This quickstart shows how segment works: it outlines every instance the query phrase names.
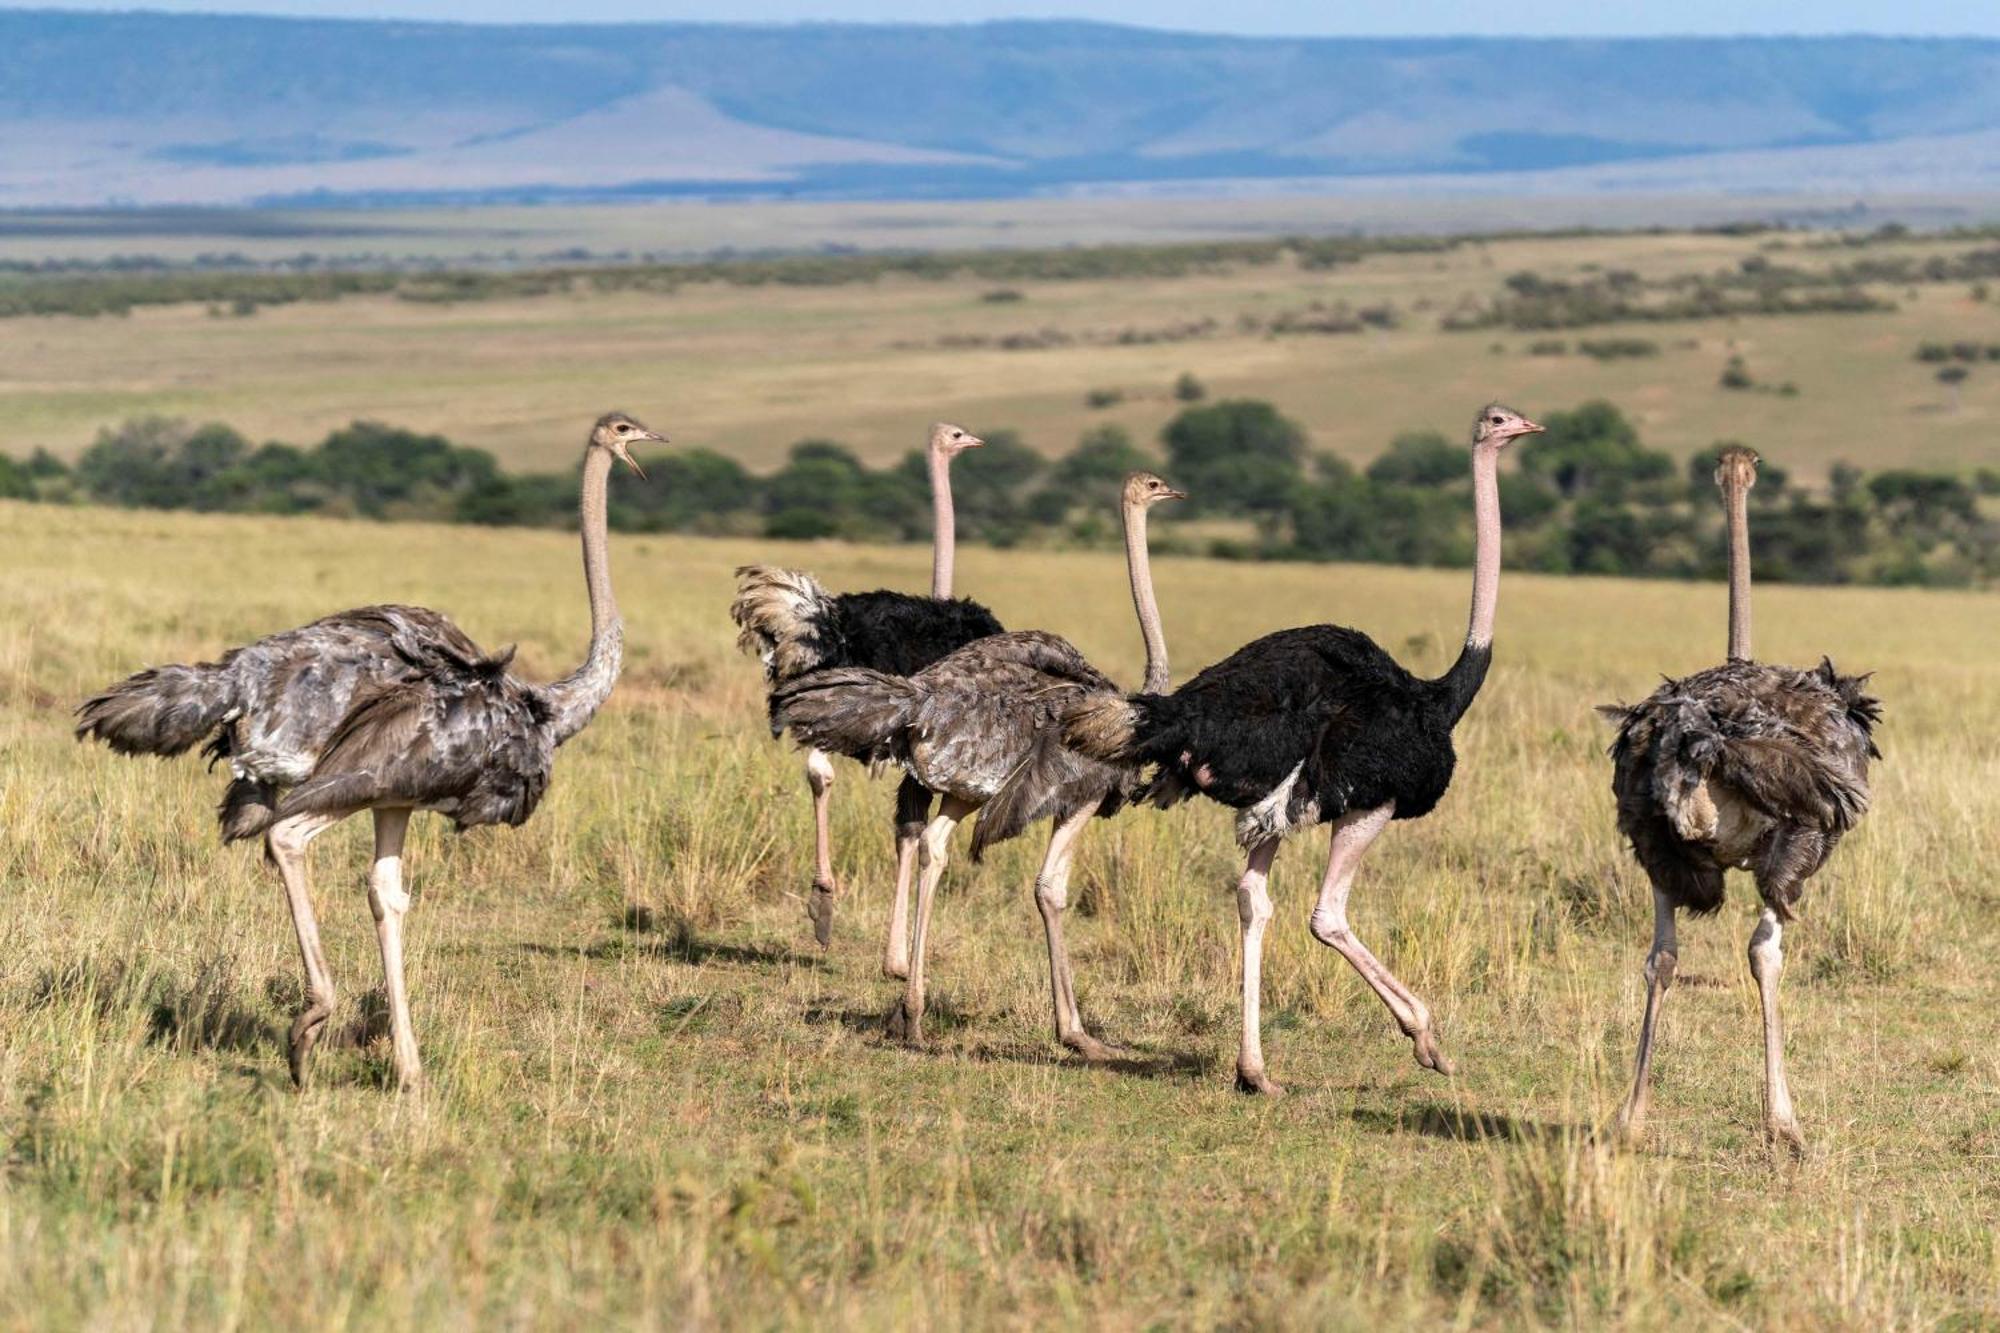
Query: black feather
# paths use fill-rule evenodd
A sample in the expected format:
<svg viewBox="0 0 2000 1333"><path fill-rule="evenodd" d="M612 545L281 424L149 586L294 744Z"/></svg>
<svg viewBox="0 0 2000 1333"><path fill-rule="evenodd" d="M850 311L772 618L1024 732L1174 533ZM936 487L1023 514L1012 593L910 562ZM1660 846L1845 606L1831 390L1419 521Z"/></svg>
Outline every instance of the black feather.
<svg viewBox="0 0 2000 1333"><path fill-rule="evenodd" d="M1456 760L1450 732L1484 679L1490 649L1468 646L1457 667L1435 681L1415 677L1358 630L1325 625L1280 631L1253 642L1195 676L1170 696L1131 695L1130 754L1158 768L1146 797L1167 805L1197 793L1246 812L1285 790L1284 805L1239 825L1239 836L1250 839L1298 829L1394 801L1396 819L1418 818L1432 810L1449 786ZM1073 713L1067 724L1073 735L1082 717Z"/></svg>

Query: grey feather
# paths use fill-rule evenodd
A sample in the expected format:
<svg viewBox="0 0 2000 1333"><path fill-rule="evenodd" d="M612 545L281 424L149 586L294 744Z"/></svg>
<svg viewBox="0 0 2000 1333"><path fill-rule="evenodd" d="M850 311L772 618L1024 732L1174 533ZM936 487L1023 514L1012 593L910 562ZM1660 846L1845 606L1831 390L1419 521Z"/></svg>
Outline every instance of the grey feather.
<svg viewBox="0 0 2000 1333"><path fill-rule="evenodd" d="M1761 892L1783 917L1836 844L1867 813L1869 760L1880 756L1872 737L1881 705L1862 688L1866 677L1843 677L1825 660L1814 670L1736 661L1664 683L1642 703L1599 709L1619 725L1611 749L1620 828L1656 884L1680 906L1709 912L1722 905L1722 870L1739 865L1757 872Z"/></svg>

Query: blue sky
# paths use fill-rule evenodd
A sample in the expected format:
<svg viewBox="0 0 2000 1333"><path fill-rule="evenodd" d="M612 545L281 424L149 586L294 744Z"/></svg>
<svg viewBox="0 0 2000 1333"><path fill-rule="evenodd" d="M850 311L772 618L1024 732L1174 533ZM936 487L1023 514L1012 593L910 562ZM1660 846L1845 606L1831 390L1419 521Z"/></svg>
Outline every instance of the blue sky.
<svg viewBox="0 0 2000 1333"><path fill-rule="evenodd" d="M130 9L249 12L302 16L401 17L493 22L578 21L735 20L970 21L1001 17L1074 17L1189 30L1298 35L1625 35L1855 32L2000 36L2000 2L1982 0L1734 0L1400 0L1392 5L1378 0L1156 0L809 0L571 0L556 6L545 0L228 0L0 0L0 8Z"/></svg>

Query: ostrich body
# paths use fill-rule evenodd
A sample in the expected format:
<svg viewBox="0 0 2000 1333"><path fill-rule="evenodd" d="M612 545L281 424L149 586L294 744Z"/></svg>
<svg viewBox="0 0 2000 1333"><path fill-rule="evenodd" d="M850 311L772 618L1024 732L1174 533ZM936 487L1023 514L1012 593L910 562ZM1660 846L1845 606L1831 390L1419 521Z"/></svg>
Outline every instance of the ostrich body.
<svg viewBox="0 0 2000 1333"><path fill-rule="evenodd" d="M935 515L931 594L927 597L886 590L831 595L809 573L764 565L737 569L738 589L730 614L740 629L738 648L761 657L773 691L812 671L852 666L903 677L914 674L962 646L1004 630L991 611L973 600L952 598L955 528L949 468L954 456L984 442L949 422L933 425L926 452ZM931 795L912 779L898 790L895 819L897 867L892 914L883 967L891 977L908 974L906 921L918 840L931 813ZM807 902L819 945L829 946L838 890L832 867L829 804L835 771L826 748L809 749L805 766L815 819L815 873Z"/></svg>
<svg viewBox="0 0 2000 1333"><path fill-rule="evenodd" d="M402 958L403 920L411 901L401 879L401 852L410 815L422 809L448 816L459 830L490 824L520 825L534 812L549 784L555 750L584 727L607 699L621 669L623 630L612 593L606 549L606 489L614 458L639 471L627 450L637 441L665 439L615 412L597 422L585 451L581 491L582 547L593 631L587 657L570 675L543 686L510 675L511 649L488 656L445 616L423 608L383 605L342 612L233 650L214 662L151 668L110 687L78 708L77 737L100 739L122 754L176 755L206 740L203 754L229 766L232 779L218 812L225 843L261 835L288 897L307 981L308 1003L290 1031L289 1060L294 1081L304 1086L310 1053L333 1010L336 994L321 946L307 879L307 847L323 831L362 809L374 812L375 846L368 891L383 962L397 1080L406 1090L421 1084L421 1064L409 1012Z"/></svg>
<svg viewBox="0 0 2000 1333"><path fill-rule="evenodd" d="M1514 439L1543 429L1497 403L1481 411L1473 432L1472 464L1476 528L1474 586L1468 636L1456 663L1439 679L1418 679L1357 630L1330 625L1284 630L1256 640L1198 674L1175 692L1093 699L1066 717L1068 743L1099 760L1156 766L1148 798L1162 807L1199 794L1238 810L1235 833L1248 858L1237 892L1242 941L1242 1028L1236 1080L1243 1091L1275 1096L1284 1090L1266 1075L1260 1031L1261 948L1272 909L1267 877L1282 839L1325 822L1333 825L1329 863L1309 927L1316 938L1344 956L1384 1001L1425 1067L1448 1074L1451 1067L1435 1042L1429 1010L1360 941L1348 923L1347 906L1358 862L1388 822L1422 817L1438 804L1456 763L1450 734L1483 683L1490 659L1500 560L1499 453Z"/></svg>
<svg viewBox="0 0 2000 1333"><path fill-rule="evenodd" d="M1115 1052L1084 1030L1062 932L1069 871L1077 838L1091 816L1115 814L1136 784L1140 766L1085 757L1063 744L1061 720L1068 711L1091 698L1117 698L1118 688L1065 640L1053 634L1030 631L991 636L961 648L907 679L856 668L815 673L782 686L773 694L773 721L805 743L899 762L922 791L942 796L937 816L923 829L919 847L920 875L904 999L891 1018L891 1034L920 1042L925 1004L925 962L931 912L956 825L980 811L972 847L973 858L1043 818L1053 819L1051 838L1034 887L1048 949L1057 1040L1088 1059L1105 1059ZM1152 474L1134 472L1125 482L1121 503L1132 594L1147 652L1146 682L1153 689L1167 688L1169 666L1146 554L1146 516L1152 504L1183 495Z"/></svg>
<svg viewBox="0 0 2000 1333"><path fill-rule="evenodd" d="M1725 500L1730 540L1729 661L1661 686L1641 704L1600 709L1619 724L1612 750L1618 825L1654 886L1655 934L1646 966L1647 992L1632 1090L1619 1115L1619 1129L1629 1139L1639 1136L1648 1110L1651 1060L1659 1013L1677 969L1676 917L1684 909L1703 916L1722 907L1727 869L1751 870L1764 905L1748 946L1749 967L1759 988L1765 1045L1764 1128L1771 1142L1802 1154L1804 1147L1785 1076L1778 998L1782 932L1809 879L1869 807L1868 763L1879 754L1871 738L1881 705L1864 691L1866 677L1840 676L1826 658L1812 671L1757 663L1751 657L1747 495L1755 480L1756 454L1740 447L1722 454L1715 477Z"/></svg>

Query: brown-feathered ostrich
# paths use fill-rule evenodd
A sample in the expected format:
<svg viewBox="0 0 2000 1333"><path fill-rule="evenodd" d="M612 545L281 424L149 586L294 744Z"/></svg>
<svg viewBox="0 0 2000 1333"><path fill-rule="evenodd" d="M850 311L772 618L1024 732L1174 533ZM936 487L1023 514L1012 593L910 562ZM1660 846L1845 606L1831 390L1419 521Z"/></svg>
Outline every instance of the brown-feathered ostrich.
<svg viewBox="0 0 2000 1333"><path fill-rule="evenodd" d="M1827 658L1814 670L1757 664L1751 656L1747 494L1755 482L1756 454L1741 447L1724 450L1715 475L1727 512L1729 539L1728 662L1661 686L1641 704L1600 709L1619 724L1612 748L1618 825L1654 886L1655 932L1645 971L1647 990L1632 1090L1617 1120L1622 1135L1637 1138L1648 1109L1650 1068L1659 1012L1677 968L1676 916L1683 909L1705 916L1723 905L1725 870L1748 869L1754 876L1764 904L1748 947L1749 966L1760 991L1765 1047L1764 1124L1771 1141L1802 1153L1804 1146L1786 1081L1778 1001L1782 931L1806 884L1869 806L1868 762L1879 755L1871 737L1881 705L1863 691L1867 677L1840 676Z"/></svg>
<svg viewBox="0 0 2000 1333"><path fill-rule="evenodd" d="M968 643L1003 631L992 612L972 599L952 599L956 531L949 474L953 457L984 442L958 426L939 422L931 428L926 454L934 508L932 588L928 597L886 590L831 595L808 572L757 565L737 569L738 589L730 614L740 629L738 648L761 657L773 690L811 671L853 666L907 677ZM908 974L907 910L918 839L931 812L931 796L911 779L899 787L895 812L896 883L883 967L889 976ZM830 846L829 803L835 772L826 748L808 750L805 768L815 813L815 873L806 904L820 946L830 944L837 892Z"/></svg>
<svg viewBox="0 0 2000 1333"><path fill-rule="evenodd" d="M1285 630L1260 638L1198 674L1175 692L1093 697L1066 715L1065 734L1074 748L1105 763L1156 765L1148 797L1163 808L1197 793L1239 810L1235 831L1248 859L1237 893L1242 938L1242 1030L1236 1084L1244 1091L1273 1096L1283 1090L1266 1075L1260 1032L1261 947L1272 907L1266 882L1281 839L1326 822L1333 825L1328 867L1310 922L1312 934L1346 958L1384 1001L1425 1067L1448 1074L1451 1066L1437 1047L1429 1011L1359 940L1348 923L1347 905L1358 862L1388 822L1427 815L1446 791L1455 763L1451 732L1480 688L1489 666L1502 549L1497 474L1500 453L1511 441L1544 428L1495 403L1481 410L1472 431L1472 472L1476 536L1472 602L1467 637L1454 666L1434 680L1416 678L1360 631L1331 625Z"/></svg>
<svg viewBox="0 0 2000 1333"><path fill-rule="evenodd" d="M555 750L588 723L611 693L622 663L623 628L613 596L606 550L606 480L614 458L639 471L628 450L637 442L665 440L623 413L610 413L591 432L583 462L580 506L584 571L591 616L591 641L584 663L557 682L537 686L507 672L513 649L488 656L445 616L424 608L382 604L339 613L230 651L216 662L150 668L106 689L78 708L77 738L98 737L121 754L177 755L206 739L205 756L228 764L232 779L218 811L225 843L261 835L289 900L307 981L307 1004L290 1031L289 1062L294 1081L304 1086L311 1051L335 1004L335 988L322 949L307 880L306 852L313 838L352 814L373 811L375 840L368 894L382 955L397 1081L406 1090L421 1084L419 1053L411 1022L402 959L403 918L411 903L401 875L401 852L410 815L423 809L446 815L459 830L490 824L520 825L535 810L549 783Z"/></svg>
<svg viewBox="0 0 2000 1333"><path fill-rule="evenodd" d="M1042 818L1053 818L1052 834L1034 888L1048 947L1057 1040L1090 1060L1116 1053L1084 1030L1060 924L1075 841L1092 815L1116 813L1140 775L1138 765L1086 758L1064 745L1059 721L1069 709L1091 697L1117 697L1117 687L1062 637L1031 631L994 635L963 647L907 678L856 668L815 672L783 684L772 695L772 720L803 743L900 763L924 791L942 796L939 812L923 831L919 849L920 875L905 996L890 1021L891 1034L921 1042L929 920L955 827L975 811L981 812L972 845L973 859ZM1121 500L1131 590L1146 648L1148 689L1165 689L1169 668L1147 553L1146 517L1153 504L1183 496L1155 475L1135 472L1124 483Z"/></svg>

